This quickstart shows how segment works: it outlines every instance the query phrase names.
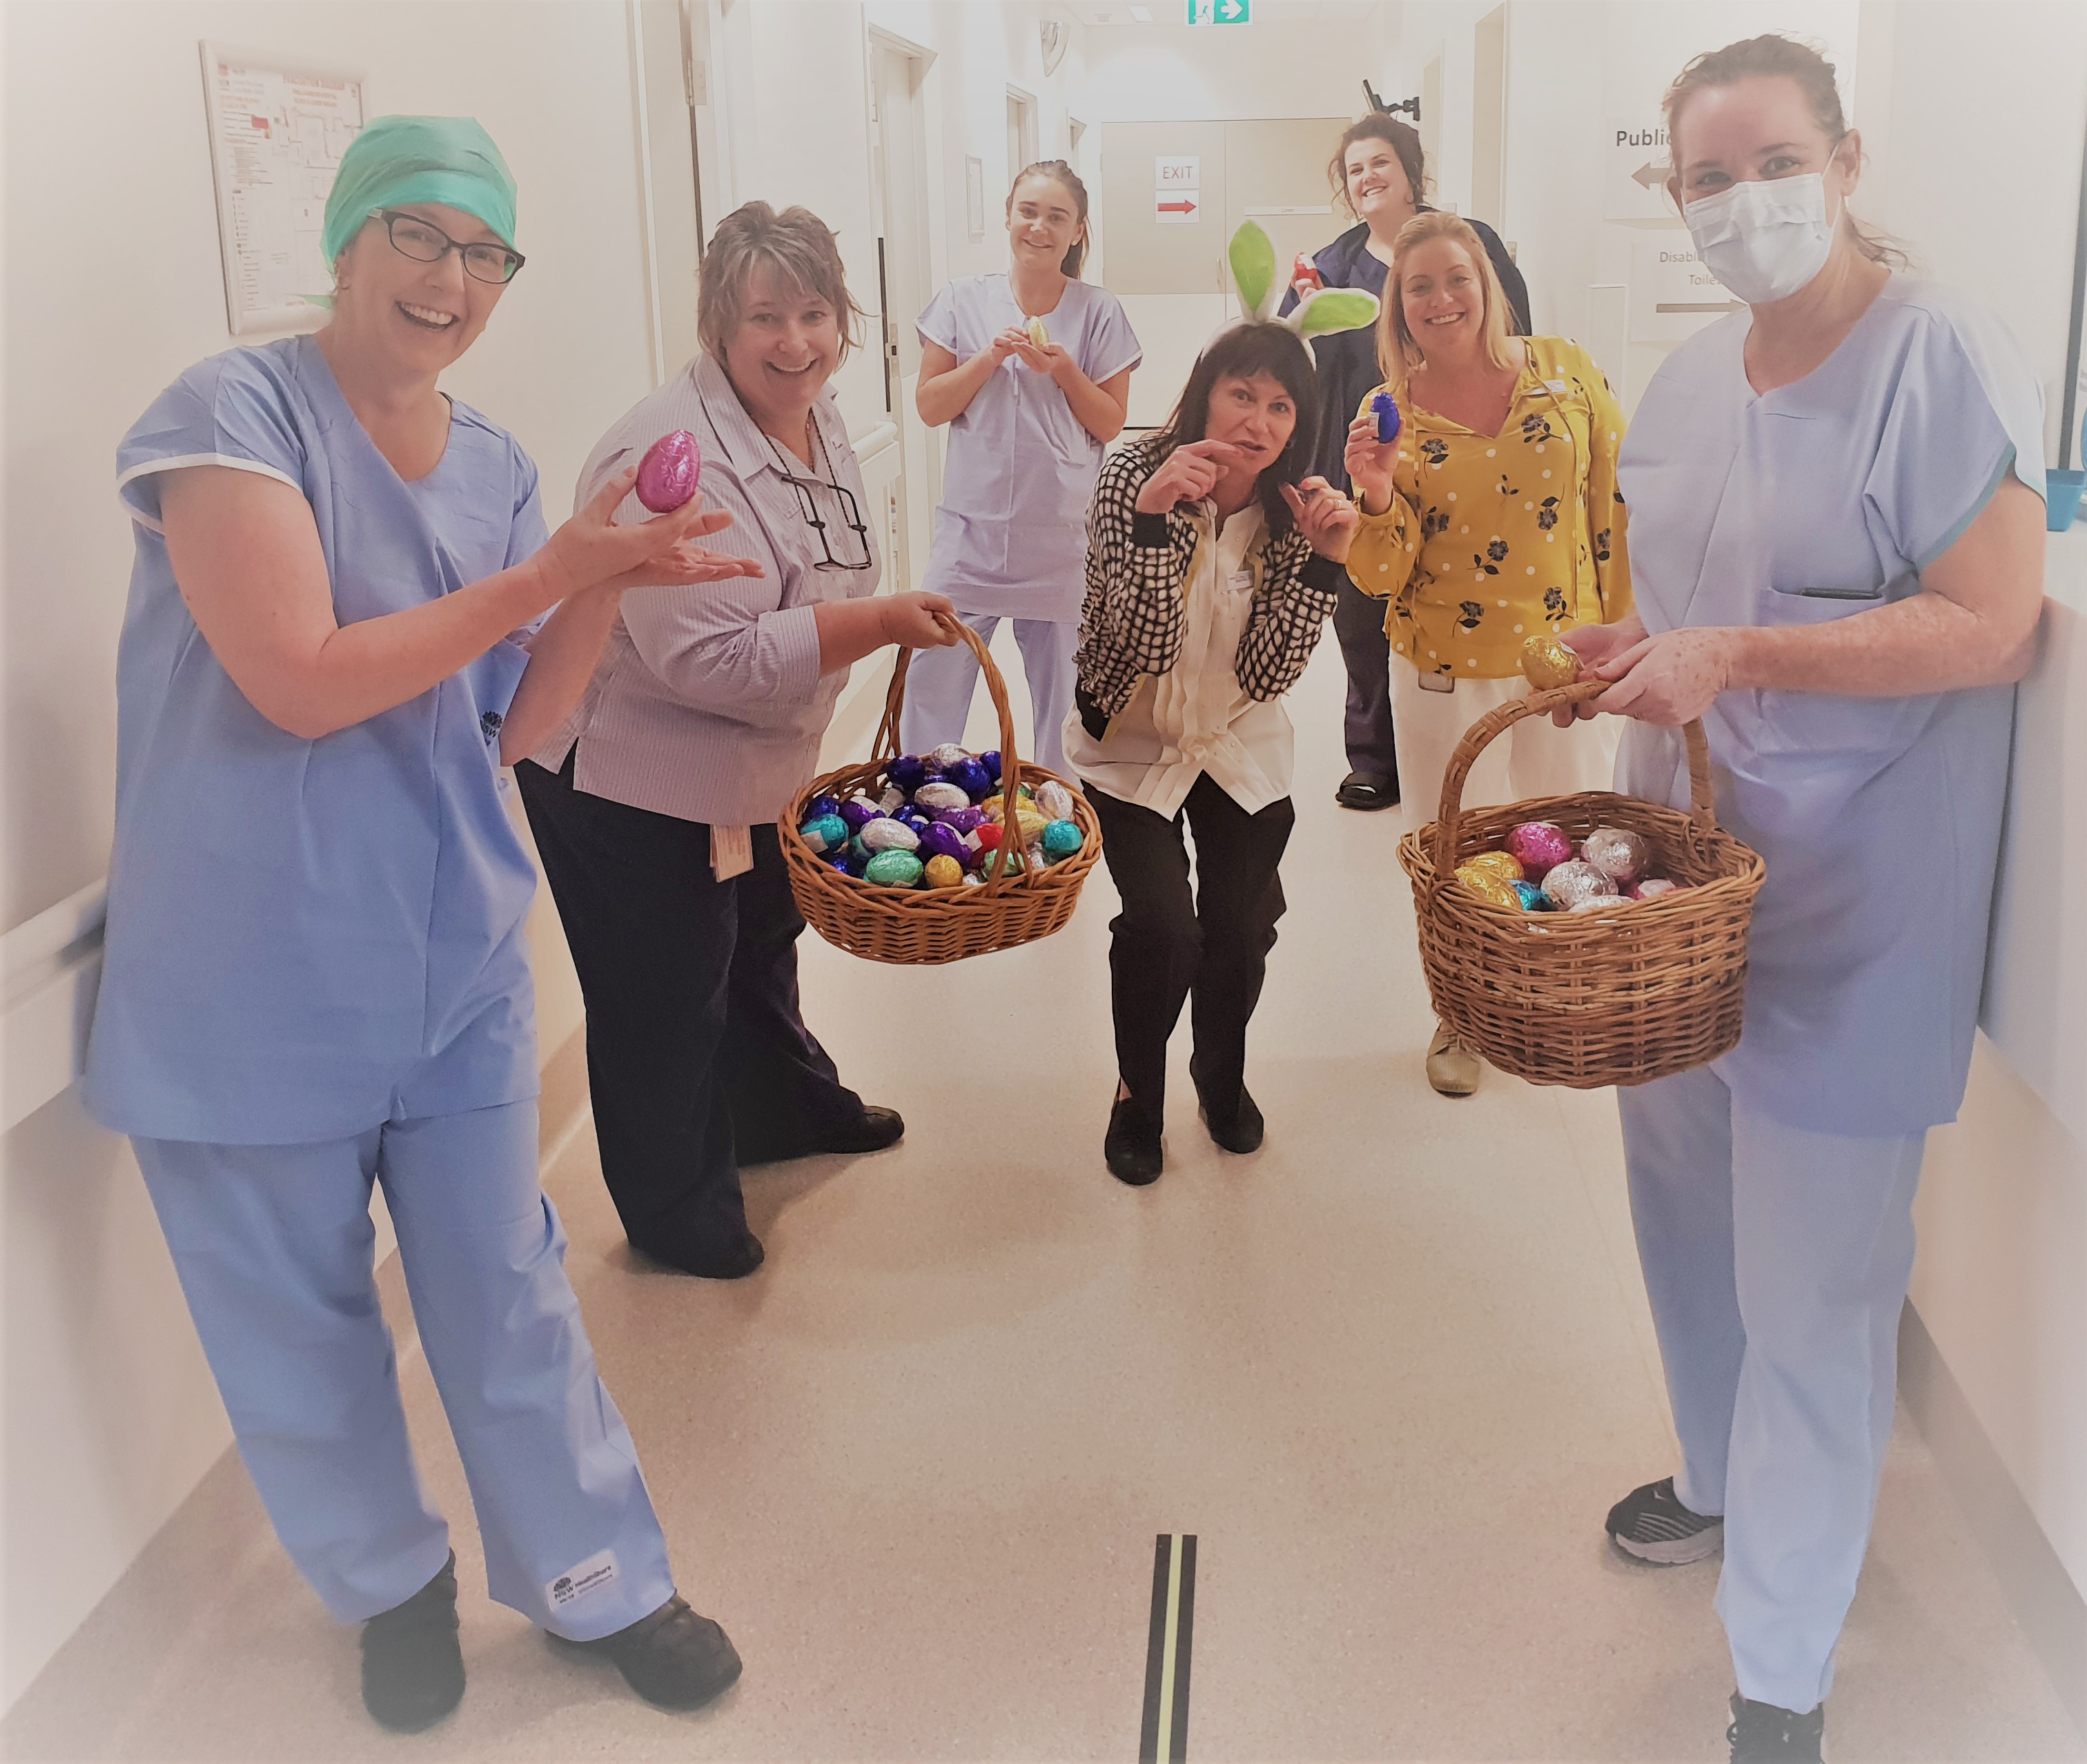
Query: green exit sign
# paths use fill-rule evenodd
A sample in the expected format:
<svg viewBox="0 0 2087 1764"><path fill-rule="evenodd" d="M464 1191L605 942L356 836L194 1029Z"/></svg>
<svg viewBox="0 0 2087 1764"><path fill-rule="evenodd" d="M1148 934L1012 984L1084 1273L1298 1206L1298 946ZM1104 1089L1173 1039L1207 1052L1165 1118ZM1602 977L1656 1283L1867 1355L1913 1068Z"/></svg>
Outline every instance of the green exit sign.
<svg viewBox="0 0 2087 1764"><path fill-rule="evenodd" d="M1215 24L1244 25L1251 22L1251 0L1186 0L1187 23L1192 26L1206 26Z"/></svg>

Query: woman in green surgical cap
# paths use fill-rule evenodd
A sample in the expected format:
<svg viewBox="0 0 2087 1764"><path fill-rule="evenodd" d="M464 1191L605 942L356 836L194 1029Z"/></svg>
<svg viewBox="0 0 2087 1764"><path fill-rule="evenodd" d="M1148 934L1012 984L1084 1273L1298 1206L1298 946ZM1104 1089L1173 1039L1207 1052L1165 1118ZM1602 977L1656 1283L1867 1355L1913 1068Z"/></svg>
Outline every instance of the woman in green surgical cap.
<svg viewBox="0 0 2087 1764"><path fill-rule="evenodd" d="M286 1548L335 1617L361 1622L365 1703L389 1728L425 1728L462 1697L454 1553L416 1476L372 1275L371 1185L383 1187L422 1340L472 1486L491 1594L561 1639L613 1661L642 1696L668 1707L696 1706L731 1684L740 1664L722 1630L680 1599L629 1433L600 1382L563 1266L564 1233L537 1181L537 1062L524 925L536 878L500 800L498 768L555 728L585 686L625 592L722 579L756 568L697 545L728 522L696 504L638 524L613 523L632 471L547 537L535 468L511 436L437 386L483 328L519 269L514 182L493 142L469 119L398 117L371 122L346 153L326 209L323 246L335 279L331 322L318 333L231 351L193 367L160 396L120 445L117 480L137 546L119 660L119 775L105 971L87 1072L89 1108L132 1141L250 1471Z"/></svg>

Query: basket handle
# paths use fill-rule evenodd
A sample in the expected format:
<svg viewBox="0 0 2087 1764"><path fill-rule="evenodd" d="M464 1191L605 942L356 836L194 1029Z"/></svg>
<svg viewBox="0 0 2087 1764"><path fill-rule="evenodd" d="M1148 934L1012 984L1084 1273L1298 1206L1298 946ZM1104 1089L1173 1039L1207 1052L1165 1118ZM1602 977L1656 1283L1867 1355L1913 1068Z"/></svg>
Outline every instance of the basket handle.
<svg viewBox="0 0 2087 1764"><path fill-rule="evenodd" d="M1522 719L1598 698L1611 683L1598 680L1582 680L1564 686L1533 692L1487 711L1466 732L1453 752L1444 775L1440 808L1435 827L1433 858L1436 878L1445 881L1453 875L1459 838L1462 793L1469 771L1487 745ZM1717 826L1715 797L1707 737L1700 720L1694 720L1684 727L1688 759L1691 819L1700 831L1708 833Z"/></svg>
<svg viewBox="0 0 2087 1764"><path fill-rule="evenodd" d="M1004 678L984 643L967 623L938 610L931 615L941 629L955 634L975 652L999 720L1001 729L1001 778L1000 784L1004 805L1015 802L1021 779L1021 762L1016 752L1014 720ZM905 700L905 680L913 649L900 646L888 690L886 705L873 745L873 758L880 764L898 756L900 721ZM1003 815L1003 838L991 863L987 886L997 889L1006 871L1010 831L1018 842L1019 825L1011 808Z"/></svg>

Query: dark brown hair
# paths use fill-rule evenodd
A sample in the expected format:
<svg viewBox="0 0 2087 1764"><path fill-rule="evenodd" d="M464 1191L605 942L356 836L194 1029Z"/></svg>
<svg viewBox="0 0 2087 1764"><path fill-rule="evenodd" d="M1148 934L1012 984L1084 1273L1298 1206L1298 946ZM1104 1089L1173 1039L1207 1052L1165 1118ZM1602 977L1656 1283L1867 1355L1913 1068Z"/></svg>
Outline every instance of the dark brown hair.
<svg viewBox="0 0 2087 1764"><path fill-rule="evenodd" d="M1178 446L1206 437L1211 396L1220 379L1267 375L1281 382L1295 407L1295 424L1284 451L1260 472L1255 489L1271 534L1287 532L1295 524L1278 486L1286 482L1295 484L1307 470L1317 437L1321 399L1312 358L1300 338L1285 323L1272 321L1249 321L1227 329L1200 355L1172 413L1155 437L1159 447L1154 468Z"/></svg>
<svg viewBox="0 0 2087 1764"><path fill-rule="evenodd" d="M719 223L700 263L698 299L698 335L702 348L721 359L726 343L736 331L753 272L762 263L770 267L783 285L800 293L817 295L834 307L841 331L840 358L844 361L856 341L856 324L865 316L847 289L836 235L817 216L800 206L778 213L765 201L744 204Z"/></svg>
<svg viewBox="0 0 2087 1764"><path fill-rule="evenodd" d="M1078 279L1088 244L1089 197L1086 185L1069 163L1061 158L1036 162L1025 168L1014 181L1005 205L1005 212L1011 218L1013 200L1022 183L1033 177L1042 177L1058 182L1073 199L1077 208L1079 231L1061 264L1061 273Z"/></svg>
<svg viewBox="0 0 2087 1764"><path fill-rule="evenodd" d="M1425 207L1426 181L1423 150L1419 132L1410 125L1381 112L1374 112L1352 124L1343 134L1327 169L1332 192L1352 216L1355 211L1347 194L1345 161L1347 152L1358 140L1379 139L1390 146L1408 178L1411 200L1417 209Z"/></svg>
<svg viewBox="0 0 2087 1764"><path fill-rule="evenodd" d="M1794 82L1806 100L1815 122L1835 148L1849 134L1833 66L1816 46L1782 35L1772 33L1740 41L1693 58L1675 79L1662 102L1671 155L1679 174L1678 123L1686 101L1701 90L1731 85L1748 78L1782 78ZM1909 262L1904 249L1885 236L1866 228L1844 207L1842 220L1857 250L1866 258L1903 270Z"/></svg>

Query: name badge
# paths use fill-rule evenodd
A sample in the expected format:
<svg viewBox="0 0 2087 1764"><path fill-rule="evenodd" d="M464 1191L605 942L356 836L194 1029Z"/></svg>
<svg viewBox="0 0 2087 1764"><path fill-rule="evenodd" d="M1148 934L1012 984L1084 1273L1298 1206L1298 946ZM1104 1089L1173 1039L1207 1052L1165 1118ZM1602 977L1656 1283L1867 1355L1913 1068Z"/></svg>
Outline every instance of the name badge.
<svg viewBox="0 0 2087 1764"><path fill-rule="evenodd" d="M1253 578L1251 568L1244 568L1231 573L1227 580L1227 587L1233 594L1250 594L1253 587Z"/></svg>

